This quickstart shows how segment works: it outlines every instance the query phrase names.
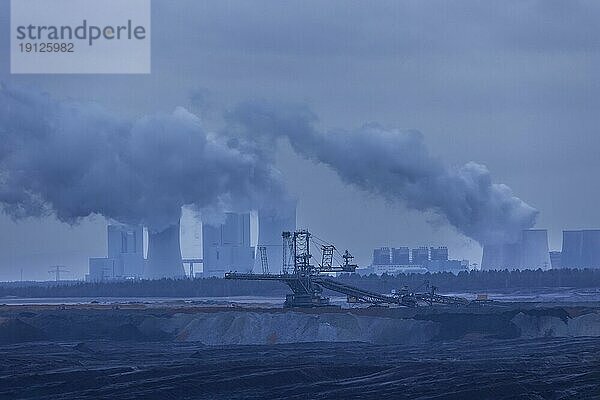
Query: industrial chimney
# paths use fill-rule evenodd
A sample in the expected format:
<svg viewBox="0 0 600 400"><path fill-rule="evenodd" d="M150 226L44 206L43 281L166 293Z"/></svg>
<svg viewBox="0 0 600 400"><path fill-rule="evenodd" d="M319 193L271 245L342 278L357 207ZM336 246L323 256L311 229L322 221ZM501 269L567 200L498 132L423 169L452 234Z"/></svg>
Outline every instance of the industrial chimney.
<svg viewBox="0 0 600 400"><path fill-rule="evenodd" d="M172 225L163 231L155 233L151 232L148 233L148 258L144 275L146 279L177 278L183 278L185 274L183 266L180 245L180 223Z"/></svg>

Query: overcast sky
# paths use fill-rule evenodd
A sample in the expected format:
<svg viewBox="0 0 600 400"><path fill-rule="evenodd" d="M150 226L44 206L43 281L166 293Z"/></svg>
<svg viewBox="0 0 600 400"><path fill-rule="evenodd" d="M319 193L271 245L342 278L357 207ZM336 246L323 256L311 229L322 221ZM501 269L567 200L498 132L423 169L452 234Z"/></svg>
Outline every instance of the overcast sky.
<svg viewBox="0 0 600 400"><path fill-rule="evenodd" d="M306 103L319 117L320 127L353 129L369 122L422 132L431 152L449 165L461 165L472 160L488 166L495 181L510 185L516 195L540 211L537 227L549 229L551 249L559 249L563 228L600 228L600 189L596 179L600 168L600 112L600 32L600 2L592 1L305 1L231 1L165 0L152 2L152 73L148 75L9 75L9 0L0 0L0 80L37 87L57 98L89 99L125 116L138 116L183 106L200 115L208 126L218 127L222 113L240 101L259 98L274 102ZM433 216L412 211L343 184L329 168L299 158L285 145L279 149L278 163L292 192L299 196L298 223L357 255L359 263L368 264L373 246L449 245L451 257L466 258L478 263L482 251L477 243L460 235L445 224L431 223ZM14 222L0 215L0 280L18 279L22 267L25 279L48 279L48 265L67 264L74 278L81 278L87 269L87 257L106 255L105 221L98 216L72 227L49 219ZM193 233L184 238L184 255L200 257Z"/></svg>

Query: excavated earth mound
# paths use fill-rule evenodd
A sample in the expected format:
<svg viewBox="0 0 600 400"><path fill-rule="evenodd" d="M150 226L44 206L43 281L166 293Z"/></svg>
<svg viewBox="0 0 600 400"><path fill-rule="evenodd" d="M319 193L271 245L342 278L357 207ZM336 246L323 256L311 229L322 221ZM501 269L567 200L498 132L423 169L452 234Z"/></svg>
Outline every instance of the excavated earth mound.
<svg viewBox="0 0 600 400"><path fill-rule="evenodd" d="M406 345L430 342L463 339L501 339L600 336L600 309L593 307L504 307L496 308L446 308L411 310L391 309L376 310L372 309L323 309L303 310L216 308L206 309L198 308L169 310L143 309L88 309L79 307L52 309L31 309L0 308L0 344L47 340L85 340L198 342L207 345L246 345L318 342L359 342L377 344L401 344Z"/></svg>

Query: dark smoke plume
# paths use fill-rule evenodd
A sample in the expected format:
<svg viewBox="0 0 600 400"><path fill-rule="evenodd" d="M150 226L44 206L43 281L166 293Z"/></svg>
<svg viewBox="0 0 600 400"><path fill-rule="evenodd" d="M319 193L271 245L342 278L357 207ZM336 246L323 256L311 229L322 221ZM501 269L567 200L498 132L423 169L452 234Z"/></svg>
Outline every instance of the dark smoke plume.
<svg viewBox="0 0 600 400"><path fill-rule="evenodd" d="M54 213L60 220L71 223L89 215L98 214L126 223L147 225L151 231L158 232L178 223L183 205L192 205L198 208L257 208L282 195L283 189L276 171L247 145L238 139L232 140L206 132L197 117L180 107L171 114L147 116L134 121L119 119L95 104L55 101L47 95L0 85L0 204L7 213L16 218Z"/></svg>
<svg viewBox="0 0 600 400"><path fill-rule="evenodd" d="M256 102L240 105L227 115L230 129L242 137L250 137L260 142L268 149L278 137L287 137L295 152L309 159L328 165L346 182L391 200L401 200L410 208L421 211L431 211L443 217L460 232L482 244L509 242L516 240L520 231L534 226L538 211L514 195L507 185L493 183L488 169L483 165L471 162L457 169L448 168L429 154L420 133L412 131L389 130L377 125L366 125L356 130L321 132L315 128L316 117L304 107L285 107Z"/></svg>

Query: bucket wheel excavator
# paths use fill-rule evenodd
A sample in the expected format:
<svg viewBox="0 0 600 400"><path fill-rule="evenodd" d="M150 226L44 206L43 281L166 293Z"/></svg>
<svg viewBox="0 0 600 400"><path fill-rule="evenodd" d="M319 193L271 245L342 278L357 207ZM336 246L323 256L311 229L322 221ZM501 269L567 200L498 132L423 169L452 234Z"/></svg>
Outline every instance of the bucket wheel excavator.
<svg viewBox="0 0 600 400"><path fill-rule="evenodd" d="M320 263L313 264L310 250L312 234L307 230L298 230L294 232L282 232L283 248L283 261L281 273L273 274L269 273L266 255L261 254L262 273L244 273L230 272L225 274L225 279L243 280L278 281L286 283L293 293L286 295L285 307L315 307L328 306L330 299L322 294L324 289L346 295L348 303L364 303L374 305L392 305L406 307L415 307L423 305L443 304L452 305L467 305L469 301L460 297L444 296L435 293L436 288L428 285L430 291L421 293L405 290L389 295L373 292L342 283L332 278L326 274L340 272L354 273L358 265L353 263L353 257L347 250L340 255L334 245L317 238L320 243L320 248L322 256ZM334 261L337 252L343 261L337 265Z"/></svg>

